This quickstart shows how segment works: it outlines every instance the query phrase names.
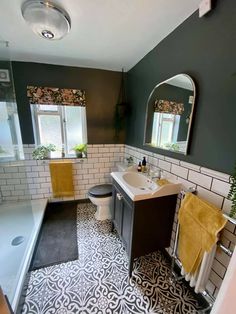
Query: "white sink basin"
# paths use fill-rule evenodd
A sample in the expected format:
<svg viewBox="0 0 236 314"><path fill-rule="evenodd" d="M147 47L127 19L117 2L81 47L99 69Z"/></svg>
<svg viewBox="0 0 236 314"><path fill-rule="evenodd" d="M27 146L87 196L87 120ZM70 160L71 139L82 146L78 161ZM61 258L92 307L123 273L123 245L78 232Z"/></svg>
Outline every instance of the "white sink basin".
<svg viewBox="0 0 236 314"><path fill-rule="evenodd" d="M125 172L122 177L125 182L126 183L131 186L142 190L150 190L152 191L158 188L158 185L154 182L145 176L139 173L135 172Z"/></svg>
<svg viewBox="0 0 236 314"><path fill-rule="evenodd" d="M133 201L141 200L158 197L170 195L177 194L181 191L182 184L175 180L167 179L171 183L161 186L160 186L149 178L142 174L137 172L112 172L111 175L113 178L121 187Z"/></svg>

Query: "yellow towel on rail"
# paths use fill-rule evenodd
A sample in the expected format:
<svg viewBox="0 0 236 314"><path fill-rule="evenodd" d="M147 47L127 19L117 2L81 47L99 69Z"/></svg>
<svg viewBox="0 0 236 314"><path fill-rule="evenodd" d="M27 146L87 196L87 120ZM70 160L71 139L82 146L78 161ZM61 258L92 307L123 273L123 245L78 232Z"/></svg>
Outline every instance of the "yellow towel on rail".
<svg viewBox="0 0 236 314"><path fill-rule="evenodd" d="M73 180L72 173L72 163L70 162L50 162L49 166L50 168L51 179L53 195L54 197L73 196L74 194Z"/></svg>
<svg viewBox="0 0 236 314"><path fill-rule="evenodd" d="M179 233L178 252L179 258L184 268L185 272L193 274L197 271L203 257L204 252L209 252L218 239L218 234L225 225L227 221L223 216L219 209L206 201L199 198L191 193L187 193L181 205L178 216L180 228Z"/></svg>

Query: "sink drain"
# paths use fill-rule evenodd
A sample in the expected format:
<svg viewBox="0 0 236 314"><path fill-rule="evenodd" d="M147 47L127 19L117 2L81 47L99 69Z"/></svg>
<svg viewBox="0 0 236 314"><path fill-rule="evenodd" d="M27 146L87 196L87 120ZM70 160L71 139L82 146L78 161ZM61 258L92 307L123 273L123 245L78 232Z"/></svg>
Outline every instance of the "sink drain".
<svg viewBox="0 0 236 314"><path fill-rule="evenodd" d="M14 238L11 243L12 246L17 246L24 242L24 237L22 236L18 236Z"/></svg>

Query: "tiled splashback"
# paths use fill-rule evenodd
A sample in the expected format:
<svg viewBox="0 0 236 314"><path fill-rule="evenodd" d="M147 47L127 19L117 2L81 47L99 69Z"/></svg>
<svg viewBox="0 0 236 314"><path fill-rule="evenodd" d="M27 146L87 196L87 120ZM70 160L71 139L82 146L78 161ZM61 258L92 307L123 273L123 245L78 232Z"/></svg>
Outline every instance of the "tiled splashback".
<svg viewBox="0 0 236 314"><path fill-rule="evenodd" d="M0 183L2 198L3 201L14 201L28 199L34 199L47 198L52 199L51 181L49 169L49 160L32 160L32 152L34 148L34 145L24 145L25 160L18 162L11 162L3 164L0 164ZM123 161L124 151L124 145L119 144L115 145L100 145L88 145L88 158L82 160L72 159L73 167L73 178L75 190L75 197L64 197L63 200L78 199L83 199L87 198L87 192L89 188L97 184L107 183L111 182L111 178L110 174L115 168L117 162Z"/></svg>
<svg viewBox="0 0 236 314"><path fill-rule="evenodd" d="M116 169L116 164L123 161L126 158L132 156L136 164L142 160L143 156L147 156L147 163L154 171L157 167L161 168L166 176L170 176L176 178L183 184L185 188L192 187L196 187L199 196L214 204L220 208L225 212L229 212L231 203L226 197L229 190L229 175L215 171L189 163L126 145L114 145L88 145L88 158L79 163L77 159L72 159L73 165L73 177L75 189L75 196L71 199L82 199L87 198L87 192L90 187L97 184L111 182L110 172ZM35 145L24 145L24 148L26 160L19 162L0 164L0 184L3 201L16 201L25 199L52 198L51 183L48 160L38 161L32 159L32 152ZM225 274L230 258L222 251L218 249L214 262L207 287L210 294L216 296ZM236 233L235 226L228 221L221 240L226 247L233 250L236 242ZM177 213L179 208L180 200L178 200L175 221L173 227L171 246L167 249L171 255L172 251L177 223Z"/></svg>
<svg viewBox="0 0 236 314"><path fill-rule="evenodd" d="M154 171L157 167L162 169L167 178L175 178L181 182L184 188L195 187L197 190L197 195L202 198L212 203L227 213L230 211L231 203L227 198L230 186L229 181L229 175L215 171L196 165L154 153L130 146L125 146L125 158L132 156L136 164L142 160L143 156L146 156L148 165L151 166ZM210 275L210 278L207 285L207 289L210 295L216 296L223 279L231 257L218 248ZM235 225L230 222L228 222L222 234L221 242L229 249L233 250L236 243L236 232ZM177 224L177 215L180 203L180 199L178 199L174 224L173 227L171 245L167 250L171 255L173 250L175 235Z"/></svg>

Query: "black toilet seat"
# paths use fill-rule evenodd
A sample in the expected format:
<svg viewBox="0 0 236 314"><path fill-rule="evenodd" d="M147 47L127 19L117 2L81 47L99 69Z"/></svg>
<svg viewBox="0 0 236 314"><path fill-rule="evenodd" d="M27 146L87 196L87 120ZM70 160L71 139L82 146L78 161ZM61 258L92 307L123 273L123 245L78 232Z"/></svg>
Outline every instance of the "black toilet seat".
<svg viewBox="0 0 236 314"><path fill-rule="evenodd" d="M88 194L92 197L101 198L108 197L112 196L112 184L100 184L102 185L98 185L94 186L88 190Z"/></svg>

